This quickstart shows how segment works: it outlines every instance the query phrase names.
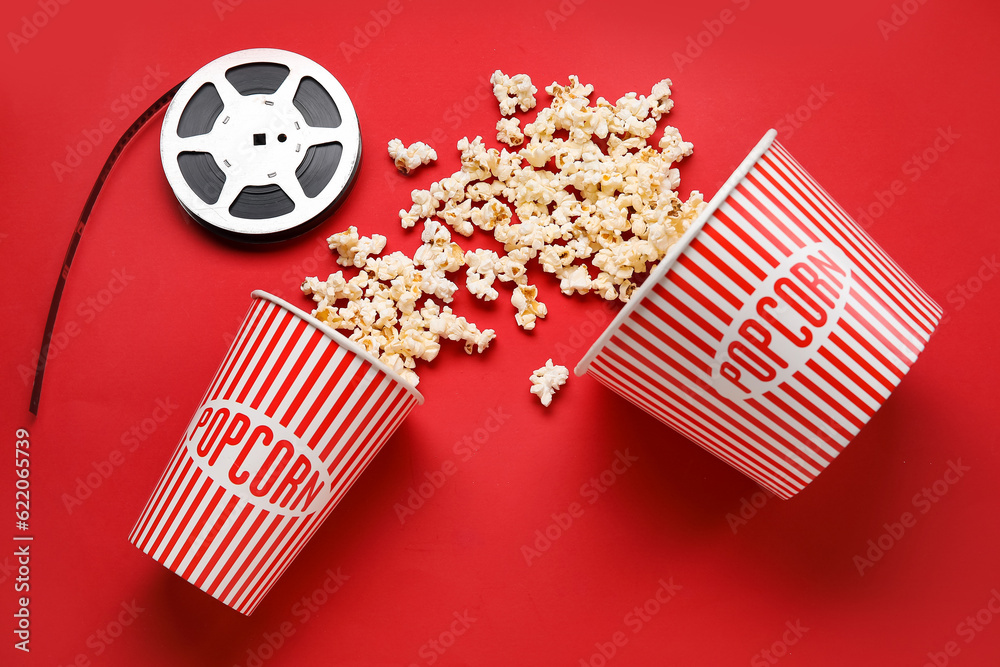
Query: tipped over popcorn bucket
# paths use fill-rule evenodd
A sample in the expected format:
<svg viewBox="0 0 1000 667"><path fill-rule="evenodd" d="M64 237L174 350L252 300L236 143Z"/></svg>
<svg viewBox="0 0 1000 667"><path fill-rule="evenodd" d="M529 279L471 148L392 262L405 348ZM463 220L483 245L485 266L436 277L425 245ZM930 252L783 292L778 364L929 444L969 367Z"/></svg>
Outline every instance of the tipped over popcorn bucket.
<svg viewBox="0 0 1000 667"><path fill-rule="evenodd" d="M254 291L252 304L241 328L131 534L130 541L142 551L188 581L241 613L250 614L401 422L423 398L408 383L353 342L288 303L262 291Z"/></svg>
<svg viewBox="0 0 1000 667"><path fill-rule="evenodd" d="M894 390L921 352L942 315L941 309L897 266L775 139L775 130L770 130L642 285L574 370L578 376L586 373L785 499L796 495L835 459Z"/></svg>

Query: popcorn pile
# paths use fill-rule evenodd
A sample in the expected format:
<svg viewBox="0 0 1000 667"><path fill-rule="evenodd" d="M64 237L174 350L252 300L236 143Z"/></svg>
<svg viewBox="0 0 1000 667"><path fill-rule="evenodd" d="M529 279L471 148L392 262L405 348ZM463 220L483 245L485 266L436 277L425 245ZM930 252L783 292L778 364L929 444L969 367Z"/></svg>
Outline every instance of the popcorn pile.
<svg viewBox="0 0 1000 667"><path fill-rule="evenodd" d="M594 86L581 84L576 76L570 76L568 85L553 84L545 88L553 100L520 130L518 118L502 118L496 125L498 141L513 147L527 143L518 152L486 147L481 136L458 140L461 168L452 175L411 194L412 206L399 212L403 228L440 220L462 236L471 236L475 228L489 232L504 245L504 256L485 249L467 253L467 288L484 301L498 299L495 280L513 283L512 303L519 326L530 330L548 310L538 298L538 288L528 283L527 262L535 258L545 272L556 274L563 294L596 292L605 299L628 301L639 277L660 260L692 223L704 205L702 195L694 190L686 202L678 197L679 171L673 166L692 153L692 144L684 141L675 127L666 126L656 148L647 144L661 118L673 108L669 78L654 85L649 96L627 94L612 104L603 98L590 102ZM497 70L491 78L502 116L536 107L535 88L525 74L509 77Z"/></svg>
<svg viewBox="0 0 1000 667"><path fill-rule="evenodd" d="M493 329L482 330L462 317L457 317L449 306L441 307L434 298L449 304L458 288L445 274L458 270L465 262L460 246L452 242L448 228L429 220L421 237L423 243L411 259L398 251L379 257L386 244L386 237L375 234L370 237L359 236L357 228L353 226L328 238L329 247L338 253L337 264L363 269L349 280L340 270L322 281L315 277L306 278L301 287L304 294L312 296L317 305L312 314L333 328L351 331L349 337L413 385L420 381L414 370L417 359L431 361L438 355L442 338L464 342L466 353L483 352L495 337ZM336 307L343 300L344 306Z"/></svg>
<svg viewBox="0 0 1000 667"><path fill-rule="evenodd" d="M689 228L705 204L697 190L685 202L678 197L679 173L674 165L693 152L675 127L666 126L655 148L647 143L673 105L669 78L657 83L647 96L628 93L613 104L601 97L591 103L593 87L570 75L568 85L554 83L544 89L553 98L521 130L520 119L508 117L535 108L537 89L526 74L509 77L498 70L490 77L502 117L496 125L497 141L517 150L487 148L481 136L458 140L461 168L450 176L411 192L412 207L398 212L404 229L421 224L421 245L411 258L397 251L384 256L385 236L361 237L354 226L327 239L340 264L362 270L350 280L339 270L325 281L307 277L301 289L317 303L313 315L333 327L351 331L350 337L414 385L416 359L430 361L439 354L441 338L464 342L467 353L484 351L496 334L456 316L448 305L459 287L449 276L465 267L465 288L479 299L492 302L501 296L496 283L510 283L516 324L529 331L548 313L537 286L529 282L527 265L532 259L558 278L563 294L595 292L605 299L628 301L640 279ZM420 141L405 148L399 139L389 141L389 153L403 174L438 157L434 149ZM532 389L546 406L569 374L550 361L532 375ZM490 234L505 247L503 253L481 248L465 251L452 240L451 230L469 238L477 228Z"/></svg>
<svg viewBox="0 0 1000 667"><path fill-rule="evenodd" d="M404 174L408 174L415 169L437 159L437 152L428 145L422 142L416 142L407 147L397 137L388 142L388 149L389 155L393 160L397 170Z"/></svg>

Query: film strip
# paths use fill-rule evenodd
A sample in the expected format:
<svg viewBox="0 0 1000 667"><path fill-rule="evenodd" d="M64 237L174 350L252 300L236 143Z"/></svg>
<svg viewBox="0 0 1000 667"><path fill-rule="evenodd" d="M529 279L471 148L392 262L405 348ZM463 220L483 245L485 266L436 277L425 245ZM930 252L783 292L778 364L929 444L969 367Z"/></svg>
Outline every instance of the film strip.
<svg viewBox="0 0 1000 667"><path fill-rule="evenodd" d="M100 191L129 141L168 103L161 130L160 151L164 172L181 206L195 220L219 236L235 241L260 244L288 239L315 228L348 194L356 177L361 157L361 138L359 122L351 100L339 82L325 68L297 53L276 49L251 49L220 56L162 95L128 127L109 154L91 190L72 235L50 303L32 389L29 411L37 415L45 369L58 311L72 263Z"/></svg>
<svg viewBox="0 0 1000 667"><path fill-rule="evenodd" d="M126 130L114 146L103 166L90 192L74 230L57 280L46 321L33 384L29 408L31 413L37 415L43 379L55 323L64 288L81 238L99 194L118 159L131 139L164 107L168 104L183 84L183 82L174 86L151 104Z"/></svg>

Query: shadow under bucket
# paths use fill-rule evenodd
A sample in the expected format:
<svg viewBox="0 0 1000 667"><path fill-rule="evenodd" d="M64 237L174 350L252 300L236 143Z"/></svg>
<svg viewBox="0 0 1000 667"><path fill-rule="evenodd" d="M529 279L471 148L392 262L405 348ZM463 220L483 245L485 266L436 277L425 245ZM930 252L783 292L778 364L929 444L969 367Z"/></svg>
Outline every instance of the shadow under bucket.
<svg viewBox="0 0 1000 667"><path fill-rule="evenodd" d="M942 316L942 311L776 141L773 128L765 135L578 364L576 375L587 374L741 471L783 499L792 498L836 458L894 390L916 360Z"/></svg>

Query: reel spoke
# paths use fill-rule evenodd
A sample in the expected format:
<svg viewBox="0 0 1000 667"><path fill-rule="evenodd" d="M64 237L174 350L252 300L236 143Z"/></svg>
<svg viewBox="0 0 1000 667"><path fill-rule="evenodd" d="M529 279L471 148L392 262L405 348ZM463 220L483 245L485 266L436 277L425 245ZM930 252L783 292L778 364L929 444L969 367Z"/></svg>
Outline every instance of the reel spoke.
<svg viewBox="0 0 1000 667"><path fill-rule="evenodd" d="M305 149L311 146L336 142L343 143L342 140L344 133L341 128L307 127L302 131L303 139L303 145Z"/></svg>
<svg viewBox="0 0 1000 667"><path fill-rule="evenodd" d="M218 147L216 143L211 140L211 133L199 135L179 139L176 151L178 155L183 152L208 153L214 156L214 152Z"/></svg>
<svg viewBox="0 0 1000 667"><path fill-rule="evenodd" d="M230 113L229 110L234 108L242 97L230 81L223 76L221 81L217 80L213 81L217 91L224 105L222 116L223 120Z"/></svg>
<svg viewBox="0 0 1000 667"><path fill-rule="evenodd" d="M288 107L292 105L292 101L295 95L302 77L299 73L296 68L290 68L290 72L275 92L270 96L276 105L280 105L283 107Z"/></svg>
<svg viewBox="0 0 1000 667"><path fill-rule="evenodd" d="M280 174L271 180L279 186L298 208L305 205L307 199L300 183L293 172L286 174Z"/></svg>
<svg viewBox="0 0 1000 667"><path fill-rule="evenodd" d="M245 181L237 174L227 174L227 176L216 204L228 210L235 199L237 195L241 192L245 185Z"/></svg>

